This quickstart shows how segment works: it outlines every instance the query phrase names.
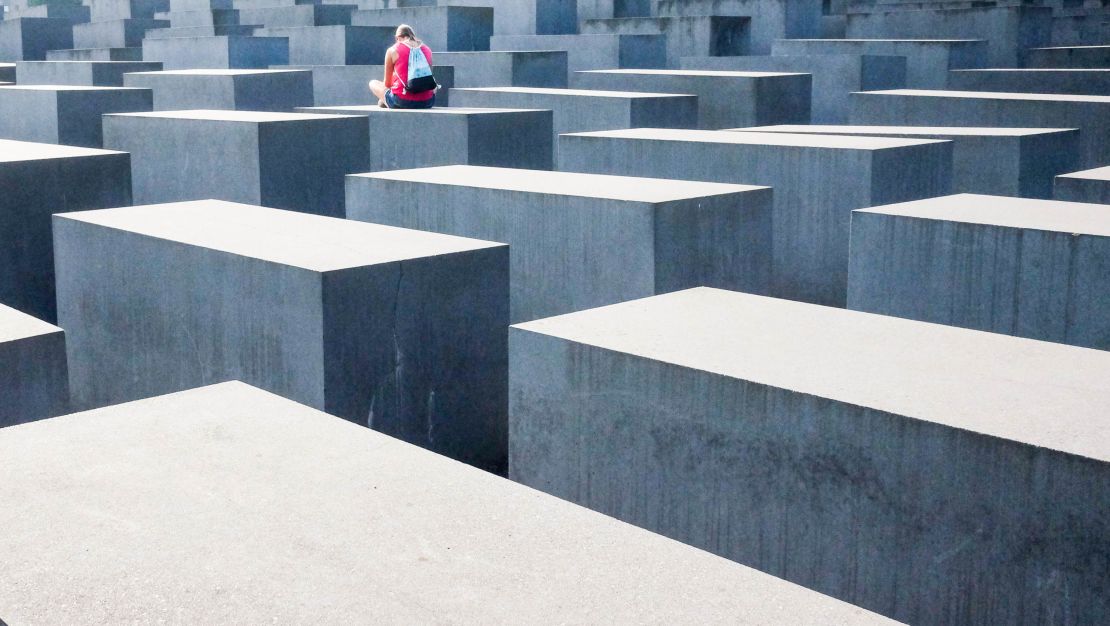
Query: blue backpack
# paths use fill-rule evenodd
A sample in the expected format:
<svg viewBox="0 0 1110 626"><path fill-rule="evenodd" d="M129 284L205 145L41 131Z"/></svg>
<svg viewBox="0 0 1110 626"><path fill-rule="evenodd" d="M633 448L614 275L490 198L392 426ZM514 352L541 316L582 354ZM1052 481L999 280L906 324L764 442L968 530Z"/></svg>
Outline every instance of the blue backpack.
<svg viewBox="0 0 1110 626"><path fill-rule="evenodd" d="M407 75L404 86L407 93L417 94L435 90L439 87L434 78L431 67L422 51L421 47L412 47L405 44L409 49L409 54L407 70Z"/></svg>

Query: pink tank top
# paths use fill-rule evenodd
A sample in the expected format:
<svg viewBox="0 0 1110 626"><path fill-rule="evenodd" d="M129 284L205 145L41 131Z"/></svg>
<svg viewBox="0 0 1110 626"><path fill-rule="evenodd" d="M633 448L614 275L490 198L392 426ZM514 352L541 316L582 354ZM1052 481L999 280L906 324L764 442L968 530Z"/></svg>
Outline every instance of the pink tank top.
<svg viewBox="0 0 1110 626"><path fill-rule="evenodd" d="M391 88L392 93L398 98L411 101L424 101L429 100L436 94L432 91L415 94L405 93L403 77L407 78L410 46L399 42L395 47L398 57L394 65L394 79ZM427 60L430 67L432 64L432 51L426 45L422 45L420 48Z"/></svg>

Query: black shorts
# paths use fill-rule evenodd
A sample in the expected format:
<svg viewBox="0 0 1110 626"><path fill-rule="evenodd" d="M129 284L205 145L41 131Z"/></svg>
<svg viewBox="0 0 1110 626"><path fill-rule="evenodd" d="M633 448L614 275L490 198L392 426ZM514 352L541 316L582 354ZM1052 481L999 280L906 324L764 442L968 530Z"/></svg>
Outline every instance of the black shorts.
<svg viewBox="0 0 1110 626"><path fill-rule="evenodd" d="M435 101L435 95L430 99L423 101L418 101L406 100L398 97L391 91L386 91L384 99L388 108L395 109L420 109L433 108Z"/></svg>

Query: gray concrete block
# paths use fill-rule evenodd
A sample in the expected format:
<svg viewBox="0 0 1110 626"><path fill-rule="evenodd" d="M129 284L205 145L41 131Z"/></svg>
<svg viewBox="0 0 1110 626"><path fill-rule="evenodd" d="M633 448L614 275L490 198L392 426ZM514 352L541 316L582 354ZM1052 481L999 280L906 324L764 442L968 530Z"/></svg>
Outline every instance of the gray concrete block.
<svg viewBox="0 0 1110 626"><path fill-rule="evenodd" d="M967 91L980 91L1101 95L1110 96L1110 69L991 69L987 70L964 70L949 72L948 89Z"/></svg>
<svg viewBox="0 0 1110 626"><path fill-rule="evenodd" d="M72 25L90 21L90 8L75 2L44 2L36 5L9 11L12 19L61 19ZM10 8L14 7L15 3L11 3Z"/></svg>
<svg viewBox="0 0 1110 626"><path fill-rule="evenodd" d="M494 12L494 34L500 35L557 34L572 34L578 32L577 0L444 0L438 4L453 6L492 7Z"/></svg>
<svg viewBox="0 0 1110 626"><path fill-rule="evenodd" d="M504 468L506 449L506 325L508 321L508 247L502 244L212 200L62 214L54 218L60 324L68 331L71 392L75 408L97 407L226 380L240 380L452 457L490 469Z"/></svg>
<svg viewBox="0 0 1110 626"><path fill-rule="evenodd" d="M853 209L948 194L951 188L952 142L932 140L663 129L633 129L562 135L559 140L560 168L568 171L762 185L774 187L772 295L832 306L845 305L850 214Z"/></svg>
<svg viewBox="0 0 1110 626"><path fill-rule="evenodd" d="M457 108L406 109L389 110L373 105L356 105L307 108L299 108L300 112L367 116L369 159L365 171L380 171L455 164L552 170L552 112L547 110Z"/></svg>
<svg viewBox="0 0 1110 626"><path fill-rule="evenodd" d="M190 37L159 39L146 38L143 42L143 61L161 61L165 70L188 69L260 69L290 63L290 41L284 37L213 36L209 37Z"/></svg>
<svg viewBox="0 0 1110 626"><path fill-rule="evenodd" d="M149 90L111 87L36 85L16 85L0 88L0 138L98 148L102 146L102 115L108 113L142 111L151 111L152 95Z"/></svg>
<svg viewBox="0 0 1110 626"><path fill-rule="evenodd" d="M0 590L6 618L12 622L73 623L95 613L110 621L164 613L167 601L200 622L248 622L264 614L287 623L313 622L325 614L338 622L418 622L444 615L469 623L590 621L601 615L621 623L665 622L888 624L874 614L419 449L240 383L228 383L28 425L0 432L0 501L22 503L0 510L8 584ZM235 580L235 602L227 602L227 580ZM212 555L222 555L218 576L210 570ZM399 579L420 584L394 588ZM64 585L54 574L67 571Z"/></svg>
<svg viewBox="0 0 1110 626"><path fill-rule="evenodd" d="M666 46L667 68L678 68L682 56L732 56L750 53L749 17L697 16L678 17L625 18L594 20L582 20L579 31L583 34L607 34L666 35Z"/></svg>
<svg viewBox="0 0 1110 626"><path fill-rule="evenodd" d="M742 72L701 70L613 70L577 71L571 78L571 86L578 89L618 90L697 95L699 129L722 129L739 124L748 126L787 123L809 124L812 75L800 73ZM753 120L769 120L764 122L753 122Z"/></svg>
<svg viewBox="0 0 1110 626"><path fill-rule="evenodd" d="M577 10L578 20L629 17L649 17L652 13L653 0L577 0Z"/></svg>
<svg viewBox="0 0 1110 626"><path fill-rule="evenodd" d="M1055 184L1055 199L1089 203L1110 204L1110 166L1065 174L1056 177Z"/></svg>
<svg viewBox="0 0 1110 626"><path fill-rule="evenodd" d="M896 10L868 13L852 13L847 16L846 34L848 38L861 39L872 38L983 39L988 42L987 62L989 67L1017 67L1022 60L1026 49L1046 46L1052 44L1052 9L1048 7L1028 6L981 6L971 8L912 11Z"/></svg>
<svg viewBox="0 0 1110 626"><path fill-rule="evenodd" d="M155 111L192 109L220 109L264 111L292 111L295 107L313 105L312 73L306 71L294 70L176 70L132 73L125 76L126 86L149 88L153 93L153 106Z"/></svg>
<svg viewBox="0 0 1110 626"><path fill-rule="evenodd" d="M0 63L0 81L11 83L15 83L16 71L16 63Z"/></svg>
<svg viewBox="0 0 1110 626"><path fill-rule="evenodd" d="M152 19L155 13L169 11L169 0L98 0L89 4L90 10L90 21L94 22L101 21L127 19Z"/></svg>
<svg viewBox="0 0 1110 626"><path fill-rule="evenodd" d="M92 22L74 25L73 30L73 48L108 48L141 47L144 36L148 30L160 28L167 28L171 25L168 20L142 19L129 18Z"/></svg>
<svg viewBox="0 0 1110 626"><path fill-rule="evenodd" d="M654 3L656 16L745 16L750 18L749 54L768 54L775 39L821 37L822 0L658 0Z"/></svg>
<svg viewBox="0 0 1110 626"><path fill-rule="evenodd" d="M275 66L275 69L288 69L307 70L312 72L312 83L315 105L322 106L377 104L377 99L369 90L370 80L384 80L384 65L291 65L289 66ZM447 106L449 102L450 88L454 86L454 67L436 63L433 67L433 74L438 84L442 87L436 94L436 106Z"/></svg>
<svg viewBox="0 0 1110 626"><path fill-rule="evenodd" d="M452 90L452 105L466 107L548 109L553 111L553 141L555 145L555 164L559 164L558 135L564 133L619 128L662 127L667 128L695 128L697 124L697 97L691 95L657 94L587 90L505 87L481 89L472 88Z"/></svg>
<svg viewBox="0 0 1110 626"><path fill-rule="evenodd" d="M857 93L852 95L851 124L886 125L917 125L1076 128L1080 129L1080 160L1077 167L1096 167L1110 162L1110 142L1105 141L1110 134L1110 96L1087 96L1056 94L1031 94L991 92L925 90L908 89Z"/></svg>
<svg viewBox="0 0 1110 626"><path fill-rule="evenodd" d="M134 201L142 204L211 198L340 217L343 213L343 176L365 170L368 150L364 119L358 117L269 112L193 110L104 116L105 146L131 153Z"/></svg>
<svg viewBox="0 0 1110 626"><path fill-rule="evenodd" d="M17 65L17 82L22 85L73 85L96 86L124 86L124 74L129 72L156 71L161 69L161 64L156 62L100 61L19 61Z"/></svg>
<svg viewBox="0 0 1110 626"><path fill-rule="evenodd" d="M516 323L702 285L766 293L770 282L772 192L769 188L683 181L463 166L451 166L348 176L347 183L347 217L351 219L509 243L511 252L511 320Z"/></svg>
<svg viewBox="0 0 1110 626"><path fill-rule="evenodd" d="M1099 46L1071 46L1030 49L1026 52L1024 60L1024 67L1031 68L1070 68L1074 69L1093 68L1110 68L1110 45L1103 45Z"/></svg>
<svg viewBox="0 0 1110 626"><path fill-rule="evenodd" d="M949 140L953 142L953 192L1051 199L1053 192L1053 180L1059 174L1074 171L1079 158L1079 131L1074 129L1006 128L883 126L814 126L784 125L784 126L737 129L743 131L876 136Z"/></svg>
<svg viewBox="0 0 1110 626"><path fill-rule="evenodd" d="M239 20L239 12L234 9L208 9L206 10L172 11L164 15L164 18L169 20L174 28L182 28L224 25L236 25L245 24Z"/></svg>
<svg viewBox="0 0 1110 626"><path fill-rule="evenodd" d="M65 414L69 411L69 395L66 368L65 337L62 329L0 304L0 398L0 428Z"/></svg>
<svg viewBox="0 0 1110 626"><path fill-rule="evenodd" d="M52 213L131 205L130 156L124 153L57 145L0 140L0 208L0 302L41 319L51 322L56 321L53 254L51 241L50 218Z"/></svg>
<svg viewBox="0 0 1110 626"><path fill-rule="evenodd" d="M1110 457L1106 433L1110 414L1110 353L718 290L698 289L533 322L510 328L510 479L909 623L1025 623L1032 616L1067 616L1079 623L1102 623L1110 608L1105 592L1110 574L1091 556L1108 550L1110 528L1100 503L1110 496Z"/></svg>
<svg viewBox="0 0 1110 626"><path fill-rule="evenodd" d="M287 61L274 61L270 64L318 65L379 64L383 62L386 49L394 43L395 27L339 26L287 27L269 28L259 31L259 35L288 38L289 57Z"/></svg>
<svg viewBox="0 0 1110 626"><path fill-rule="evenodd" d="M946 88L949 70L986 67L989 50L987 41L981 40L928 40L872 39L834 40L822 39L818 40L783 40L774 42L773 51L774 56L822 56L838 54L904 56L906 60L905 84L910 87L923 88Z"/></svg>
<svg viewBox="0 0 1110 626"><path fill-rule="evenodd" d="M352 13L357 9L357 1L350 4L289 4L281 6L271 6L252 8L239 8L239 21L244 24L257 24L267 28L282 27L299 27L333 25L350 25Z"/></svg>
<svg viewBox="0 0 1110 626"><path fill-rule="evenodd" d="M556 50L566 52L568 72L597 69L622 68L658 68L667 66L666 37L662 35L630 35L610 34L606 35L496 35L490 39L490 49L496 51L545 51Z"/></svg>
<svg viewBox="0 0 1110 626"><path fill-rule="evenodd" d="M851 309L1110 351L1110 318L1105 314L1110 303L1110 211L1106 205L966 194L860 210L853 213L848 305Z"/></svg>
<svg viewBox="0 0 1110 626"><path fill-rule="evenodd" d="M37 60L44 60L47 50L73 48L72 23L64 19L52 18L17 18L0 20L0 61Z"/></svg>
<svg viewBox="0 0 1110 626"><path fill-rule="evenodd" d="M415 25L418 36L434 51L488 51L490 38L493 32L494 8L487 6L436 6L399 9L365 10L356 11L350 20L353 25L395 28L402 23Z"/></svg>
<svg viewBox="0 0 1110 626"><path fill-rule="evenodd" d="M170 0L170 12L177 13L192 11L229 10L233 9L233 0Z"/></svg>
<svg viewBox="0 0 1110 626"><path fill-rule="evenodd" d="M51 50L46 53L46 61L122 61L139 62L143 60L142 47L133 47L131 48L104 48Z"/></svg>
<svg viewBox="0 0 1110 626"><path fill-rule="evenodd" d="M906 84L906 58L898 56L830 54L811 56L745 56L723 57L685 57L680 61L683 69L720 71L761 72L799 72L812 74L811 119L815 124L846 123L849 116L849 94L856 91L903 88Z"/></svg>
<svg viewBox="0 0 1110 626"><path fill-rule="evenodd" d="M446 52L434 53L434 62L455 67L455 87L500 87L504 86L565 88L568 84L568 54L561 51L498 51L494 52Z"/></svg>
<svg viewBox="0 0 1110 626"><path fill-rule="evenodd" d="M151 29L144 34L144 40L180 38L223 37L251 37L263 29L254 25L219 24L215 25Z"/></svg>

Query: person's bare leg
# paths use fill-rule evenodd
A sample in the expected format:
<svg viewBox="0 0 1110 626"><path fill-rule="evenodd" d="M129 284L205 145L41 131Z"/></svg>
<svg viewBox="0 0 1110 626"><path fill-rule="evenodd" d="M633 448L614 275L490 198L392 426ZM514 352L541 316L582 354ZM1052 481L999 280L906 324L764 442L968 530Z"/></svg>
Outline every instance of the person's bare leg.
<svg viewBox="0 0 1110 626"><path fill-rule="evenodd" d="M371 80L369 83L369 87L371 92L378 100L379 105L384 104L384 97L386 89L384 83L378 80Z"/></svg>

